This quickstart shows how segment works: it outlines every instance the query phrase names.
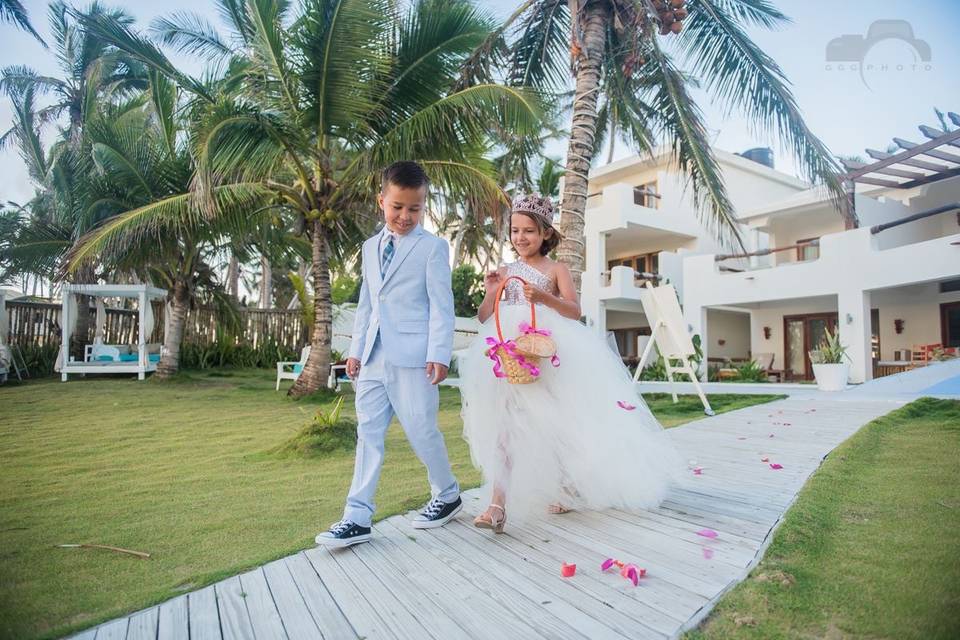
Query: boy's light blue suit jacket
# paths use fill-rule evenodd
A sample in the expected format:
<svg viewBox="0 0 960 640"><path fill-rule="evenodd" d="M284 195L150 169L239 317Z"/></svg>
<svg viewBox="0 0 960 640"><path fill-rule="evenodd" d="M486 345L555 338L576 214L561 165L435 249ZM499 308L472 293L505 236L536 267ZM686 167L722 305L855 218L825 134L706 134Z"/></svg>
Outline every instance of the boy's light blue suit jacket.
<svg viewBox="0 0 960 640"><path fill-rule="evenodd" d="M418 225L401 240L386 273L381 278L379 248L383 230L365 241L362 248L362 284L355 319L349 356L366 363L374 346L378 331L387 362L400 367L424 367L428 361L449 365L451 355L455 322L448 243L428 232Z"/></svg>

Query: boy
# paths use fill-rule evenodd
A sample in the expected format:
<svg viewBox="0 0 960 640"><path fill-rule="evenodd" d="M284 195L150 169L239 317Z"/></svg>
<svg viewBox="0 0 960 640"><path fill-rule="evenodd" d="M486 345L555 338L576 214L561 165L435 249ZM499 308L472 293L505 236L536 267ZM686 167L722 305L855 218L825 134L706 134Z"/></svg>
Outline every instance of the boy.
<svg viewBox="0 0 960 640"><path fill-rule="evenodd" d="M356 405L358 436L354 474L342 521L315 537L318 544L330 547L345 547L369 540L376 488L384 456L384 437L392 416L396 414L419 460L426 466L433 497L411 524L415 529L442 527L462 509L458 484L451 470L444 441L436 423L439 400L438 384L446 378L452 347L454 324L454 310L447 242L425 231L419 224L426 200L429 181L421 165L403 160L384 169L378 203L386 221L382 230L364 243L362 250L362 282L346 373L356 381Z"/></svg>

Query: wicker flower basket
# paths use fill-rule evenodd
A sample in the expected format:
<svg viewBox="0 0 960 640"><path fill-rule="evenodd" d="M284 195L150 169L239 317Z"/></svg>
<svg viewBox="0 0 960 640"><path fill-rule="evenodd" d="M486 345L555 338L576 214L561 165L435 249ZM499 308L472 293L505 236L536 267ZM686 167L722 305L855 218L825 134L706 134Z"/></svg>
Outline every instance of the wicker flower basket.
<svg viewBox="0 0 960 640"><path fill-rule="evenodd" d="M530 303L531 319L529 326L525 323L521 325L522 335L512 340L504 340L500 318L500 301L504 290L508 282L514 279L526 284L525 280L517 276L510 276L501 283L495 299L494 308L494 315L498 339L488 338L487 341L491 346L486 353L494 362L494 372L497 377L505 377L510 384L527 384L535 382L540 374L539 366L541 358L548 357L557 366L556 347L547 330L537 330L535 305Z"/></svg>

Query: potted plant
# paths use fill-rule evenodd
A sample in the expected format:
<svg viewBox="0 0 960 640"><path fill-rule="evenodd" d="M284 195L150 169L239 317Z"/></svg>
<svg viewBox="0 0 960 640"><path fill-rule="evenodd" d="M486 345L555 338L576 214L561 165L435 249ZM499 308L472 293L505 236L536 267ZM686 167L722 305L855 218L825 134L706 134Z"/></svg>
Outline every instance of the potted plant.
<svg viewBox="0 0 960 640"><path fill-rule="evenodd" d="M846 347L840 343L839 332L833 333L827 330L823 341L817 350L810 351L809 355L819 391L841 391L847 386L850 365Z"/></svg>

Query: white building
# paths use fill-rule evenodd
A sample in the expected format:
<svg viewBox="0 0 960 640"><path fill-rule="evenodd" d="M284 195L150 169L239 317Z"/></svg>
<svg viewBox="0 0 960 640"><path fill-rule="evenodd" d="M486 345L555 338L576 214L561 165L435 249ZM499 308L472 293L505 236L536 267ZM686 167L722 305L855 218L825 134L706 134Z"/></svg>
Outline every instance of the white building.
<svg viewBox="0 0 960 640"><path fill-rule="evenodd" d="M848 167L856 184L855 206L860 228L845 230L844 219L823 191L748 158L716 150L731 201L735 205L748 253L729 257L733 248L720 246L696 218L689 193L684 193L681 176L667 166L667 156L625 159L592 172L586 218L587 266L583 275L582 302L587 321L600 332L613 331L622 356L629 361L637 357L637 338L650 331L639 301L645 273L651 273L677 286L689 331L700 335L708 362L773 358L772 369L781 370L787 380L812 379L808 351L817 346L826 329L838 329L851 358L851 382L861 382L901 367L919 345L960 345L960 133L921 128L931 140L918 146L902 140L903 151L893 155L869 151L879 162ZM762 149L744 154L763 159ZM926 214L920 220L908 221L915 214Z"/></svg>

